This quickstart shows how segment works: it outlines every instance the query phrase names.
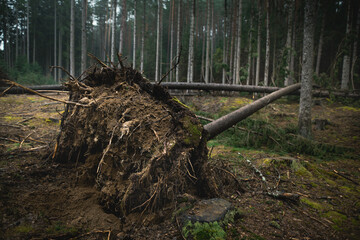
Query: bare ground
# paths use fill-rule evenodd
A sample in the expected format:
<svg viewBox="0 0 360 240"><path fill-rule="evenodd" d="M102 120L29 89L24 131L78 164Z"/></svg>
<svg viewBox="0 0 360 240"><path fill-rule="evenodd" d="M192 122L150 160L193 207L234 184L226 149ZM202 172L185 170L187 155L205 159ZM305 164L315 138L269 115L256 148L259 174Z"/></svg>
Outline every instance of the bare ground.
<svg viewBox="0 0 360 240"><path fill-rule="evenodd" d="M315 141L353 148L352 157L345 156L327 160L322 160L300 154L287 154L270 152L265 149L241 149L210 143L215 146L211 151L211 161L220 161L231 166L235 175L247 191L242 193L234 189L223 196L243 213L241 218L227 226L227 239L357 239L360 233L360 165L359 158L360 134L360 109L347 107L322 99L320 104L313 107L313 118L326 119L328 123L323 130L314 129ZM83 185L76 181L78 172L76 164L61 164L50 161L46 155L59 130L60 115L64 106L33 95L8 95L0 99L0 239L182 239L178 225L165 215L163 221L150 224L142 223L140 214L130 216L139 219L138 223L133 225L131 219L120 218L104 210L98 201L100 192L94 187ZM192 103L193 109L208 112L229 111L252 101L245 98L197 97L186 101ZM257 115L274 122L280 127L296 123L298 104L279 101L260 111ZM272 197L266 193L276 190L299 195L301 201L297 203ZM266 178L266 182L254 171L254 167L260 170ZM58 98L67 98L66 94L50 94ZM248 165L247 159L254 165Z"/></svg>

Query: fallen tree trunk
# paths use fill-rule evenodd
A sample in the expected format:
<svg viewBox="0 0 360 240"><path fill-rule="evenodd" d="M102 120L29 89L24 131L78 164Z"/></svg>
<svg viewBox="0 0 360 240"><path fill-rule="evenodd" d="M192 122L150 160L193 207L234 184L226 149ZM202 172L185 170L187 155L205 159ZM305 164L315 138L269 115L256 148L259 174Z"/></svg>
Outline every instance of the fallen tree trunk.
<svg viewBox="0 0 360 240"><path fill-rule="evenodd" d="M279 90L282 88L274 87L268 87L248 85L236 85L222 84L218 84L210 83L212 84L196 83L183 83L165 82L160 84L168 89L187 90L193 90L216 91L224 91L258 93L271 93ZM360 94L356 92L335 90L326 90L319 89L311 91L314 97L325 97L334 96L339 97L360 98ZM62 85L36 85L32 86L28 86L28 88L38 91L39 90L65 90L66 88ZM7 90L7 94L15 94L30 93L30 92L18 87L14 87L8 91ZM289 94L293 95L298 95L301 93L299 91L295 91ZM0 88L0 92L4 91L7 88Z"/></svg>
<svg viewBox="0 0 360 240"><path fill-rule="evenodd" d="M215 121L208 124L203 127L208 133L208 139L211 139L215 137L219 134L231 127L240 121L246 118L262 108L270 103L283 96L291 93L300 89L301 85L300 83L295 84L279 90L257 100L250 104L243 107L220 118Z"/></svg>

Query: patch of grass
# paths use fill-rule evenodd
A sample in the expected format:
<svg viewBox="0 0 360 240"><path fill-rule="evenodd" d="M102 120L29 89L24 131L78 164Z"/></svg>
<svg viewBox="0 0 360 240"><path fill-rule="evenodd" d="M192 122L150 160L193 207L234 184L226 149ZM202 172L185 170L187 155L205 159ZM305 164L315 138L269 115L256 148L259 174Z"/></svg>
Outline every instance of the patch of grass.
<svg viewBox="0 0 360 240"><path fill-rule="evenodd" d="M47 228L46 228L45 232L49 234L55 234L53 235L60 234L75 234L79 232L79 230L77 228L64 225L62 222L56 222L55 224L50 226Z"/></svg>
<svg viewBox="0 0 360 240"><path fill-rule="evenodd" d="M325 212L324 217L325 217L332 221L334 223L333 228L336 230L342 230L343 226L344 226L344 222L347 220L347 216L335 211L330 211L326 213Z"/></svg>
<svg viewBox="0 0 360 240"><path fill-rule="evenodd" d="M20 225L16 227L13 230L14 233L21 234L26 234L30 233L34 231L34 228L30 225Z"/></svg>
<svg viewBox="0 0 360 240"><path fill-rule="evenodd" d="M299 200L303 203L314 209L319 210L317 211L322 211L326 209L326 208L327 207L322 204L314 201L308 198L304 197L303 197Z"/></svg>

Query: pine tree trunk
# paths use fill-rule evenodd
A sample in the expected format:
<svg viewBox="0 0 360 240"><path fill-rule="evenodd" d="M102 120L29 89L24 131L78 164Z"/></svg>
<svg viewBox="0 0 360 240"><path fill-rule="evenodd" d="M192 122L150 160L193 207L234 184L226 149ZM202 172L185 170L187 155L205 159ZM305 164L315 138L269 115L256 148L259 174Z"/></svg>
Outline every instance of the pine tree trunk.
<svg viewBox="0 0 360 240"><path fill-rule="evenodd" d="M86 31L86 27L87 9L87 0L82 0L82 26L81 45L81 73L83 73L86 69L86 56L87 52Z"/></svg>
<svg viewBox="0 0 360 240"><path fill-rule="evenodd" d="M30 63L30 39L29 34L30 30L29 23L30 21L29 16L30 18L29 9L29 1L31 0L27 0L26 5L26 10L27 18L26 16L27 32L27 36L26 34L27 38L26 42L27 44L27 55L26 53L27 57L27 62ZM4 41L5 43L7 42L5 41ZM5 33L4 35L6 35Z"/></svg>
<svg viewBox="0 0 360 240"><path fill-rule="evenodd" d="M296 12L294 7L294 16L292 30L292 37L291 50L290 61L289 74L289 78L288 83L289 85L293 84L294 80L295 72L295 67L294 69L295 63L295 50L296 44L295 46L296 40L295 42L296 38Z"/></svg>
<svg viewBox="0 0 360 240"><path fill-rule="evenodd" d="M57 1L55 0L54 3L54 66L57 66L57 34ZM57 77L57 73L56 68L53 72L54 74L54 82L57 83L58 81Z"/></svg>
<svg viewBox="0 0 360 240"><path fill-rule="evenodd" d="M157 2L158 4L157 21L157 31L156 48L156 59L155 76L155 82L159 82L160 78L159 77L159 73L160 67L159 69L160 63L160 19L162 4L162 0L158 0Z"/></svg>
<svg viewBox="0 0 360 240"><path fill-rule="evenodd" d="M238 18L237 35L237 51L236 56L237 54L236 61L236 69L235 82L236 84L240 84L240 67L241 49L241 36L242 18L242 0L239 1Z"/></svg>
<svg viewBox="0 0 360 240"><path fill-rule="evenodd" d="M270 18L269 0L266 0L266 52L265 61L264 80L264 86L268 86L269 72L270 54Z"/></svg>
<svg viewBox="0 0 360 240"><path fill-rule="evenodd" d="M251 74L252 56L252 31L253 23L253 19L254 18L250 17L250 21L249 40L248 61L247 70L247 74L246 85L249 85L250 83Z"/></svg>
<svg viewBox="0 0 360 240"><path fill-rule="evenodd" d="M227 23L228 25L227 16L227 0L224 0L224 17L223 34L223 58L222 65L223 63L222 74L222 83L225 84L226 80L226 68L224 67L227 63L227 44Z"/></svg>
<svg viewBox="0 0 360 240"><path fill-rule="evenodd" d="M36 26L34 25L33 40L33 51L32 58L33 56L32 63L35 64L36 58L36 40L35 36L36 30Z"/></svg>
<svg viewBox="0 0 360 240"><path fill-rule="evenodd" d="M117 1L115 0L113 0L112 5L112 13L111 30L111 62L115 62L116 53L115 46L115 37L116 29L115 31L116 21L116 9Z"/></svg>
<svg viewBox="0 0 360 240"><path fill-rule="evenodd" d="M75 76L75 18L74 5L74 1L76 0L71 0L71 4L70 23L70 74L73 76Z"/></svg>
<svg viewBox="0 0 360 240"><path fill-rule="evenodd" d="M60 29L59 28L58 38L59 38L58 43L59 47L58 45L58 65L61 66L62 66L62 33ZM60 69L58 69L58 76L59 82L62 77L62 70Z"/></svg>
<svg viewBox="0 0 360 240"><path fill-rule="evenodd" d="M16 28L16 36L15 45L16 43L15 49L16 47L15 52L15 60L16 60L19 54L19 47L18 40L19 30L18 32L19 24L19 20L18 22L19 16L18 17L19 13L18 15L19 10L17 8L16 10L16 26L15 24Z"/></svg>
<svg viewBox="0 0 360 240"><path fill-rule="evenodd" d="M180 32L181 22L181 0L179 0L178 7L177 30L177 56L180 57L180 51L181 47L180 36L181 30ZM179 82L179 77L180 71L179 66L180 68L179 64L176 69L176 82Z"/></svg>
<svg viewBox="0 0 360 240"><path fill-rule="evenodd" d="M351 20L350 15L351 11L350 5L350 1L348 1L347 20L345 40L346 45L345 48L345 52L343 60L342 74L341 89L343 90L347 90L350 76L350 55L349 57L350 50L350 46L349 42L351 25L350 22Z"/></svg>
<svg viewBox="0 0 360 240"><path fill-rule="evenodd" d="M119 51L122 55L123 54L124 38L124 34L126 30L126 23L127 15L126 4L126 0L124 0L122 1L121 10L121 21L120 32L119 47Z"/></svg>
<svg viewBox="0 0 360 240"><path fill-rule="evenodd" d="M302 61L301 82L300 104L299 111L299 134L306 138L311 138L312 133L311 128L311 118L312 96L311 92L312 90L313 66L314 58L314 31L315 15L316 1L312 0L306 0L305 3L304 29L303 46L303 57Z"/></svg>
<svg viewBox="0 0 360 240"><path fill-rule="evenodd" d="M191 83L192 81L193 83L193 73L194 65L193 67L194 59L194 43L195 25L195 15L196 7L195 9L196 0L193 0L192 2L192 6L190 16L190 27L189 46L188 67L187 82Z"/></svg>
<svg viewBox="0 0 360 240"><path fill-rule="evenodd" d="M360 5L358 8L357 18L355 34L353 45L352 65L351 74L351 80L353 89L355 89L354 82L354 78L355 64L357 60L357 50L358 40L360 24Z"/></svg>
<svg viewBox="0 0 360 240"><path fill-rule="evenodd" d="M144 70L144 52L145 38L145 34L146 18L145 20L146 14L146 0L143 0L143 15L142 17L143 21L142 32L141 45L141 49L140 66L140 72L143 72Z"/></svg>
<svg viewBox="0 0 360 240"><path fill-rule="evenodd" d="M211 29L212 35L210 39L210 66L209 70L210 74L209 78L209 82L213 82L214 81L213 76L213 61L214 47L215 37L214 20L214 0L210 0L211 8Z"/></svg>
<svg viewBox="0 0 360 240"><path fill-rule="evenodd" d="M256 73L255 82L255 86L257 86L259 85L260 71L260 64L261 42L261 10L259 6L258 21L257 38L257 49L256 66Z"/></svg>
<svg viewBox="0 0 360 240"><path fill-rule="evenodd" d="M170 50L169 69L171 69L173 65L173 51L174 45L173 47L174 39L174 16L175 2L172 0L171 3L171 17L170 34ZM174 73L170 72L170 76L169 77L171 83L173 80L173 74Z"/></svg>
<svg viewBox="0 0 360 240"><path fill-rule="evenodd" d="M291 78L290 69L290 64L292 52L291 46L292 44L292 31L293 23L292 25L293 17L293 12L294 4L294 0L291 0L288 8L288 12L287 31L287 36L285 48L286 54L286 71L287 71L284 83L284 87L285 86L291 85L289 83L290 76Z"/></svg>
<svg viewBox="0 0 360 240"><path fill-rule="evenodd" d="M315 71L316 75L319 75L320 67L321 58L323 45L323 40L325 24L325 12L322 19L320 34L318 48L317 56L316 65Z"/></svg>
<svg viewBox="0 0 360 240"><path fill-rule="evenodd" d="M132 63L134 70L136 66L136 12L137 14L136 8L137 4L137 0L134 0L134 24L133 29L134 27L133 32L133 65Z"/></svg>

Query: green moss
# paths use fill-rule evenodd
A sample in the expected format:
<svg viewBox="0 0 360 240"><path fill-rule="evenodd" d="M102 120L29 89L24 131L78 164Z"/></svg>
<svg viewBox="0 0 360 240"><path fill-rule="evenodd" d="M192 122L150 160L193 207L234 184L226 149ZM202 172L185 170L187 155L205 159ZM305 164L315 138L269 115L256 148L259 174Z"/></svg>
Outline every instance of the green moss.
<svg viewBox="0 0 360 240"><path fill-rule="evenodd" d="M347 216L344 215L338 212L334 211L330 211L326 213L323 215L334 223L334 225L333 226L335 230L341 230L343 226L345 221L347 220Z"/></svg>
<svg viewBox="0 0 360 240"><path fill-rule="evenodd" d="M226 226L231 223L234 223L235 221L235 219L241 218L245 216L245 212L242 210L238 208L235 208L227 213L224 218L220 223L222 224L220 225Z"/></svg>
<svg viewBox="0 0 360 240"><path fill-rule="evenodd" d="M52 225L45 229L46 233L51 234L57 234L62 233L62 234L66 233L75 234L79 232L79 230L77 228L69 226L67 226L60 222L56 222L55 225Z"/></svg>
<svg viewBox="0 0 360 240"><path fill-rule="evenodd" d="M20 225L16 227L13 230L14 233L25 234L29 233L35 230L34 229L32 226L28 225Z"/></svg>
<svg viewBox="0 0 360 240"><path fill-rule="evenodd" d="M312 174L297 160L293 160L291 163L291 168L294 173L300 176L308 177L312 177Z"/></svg>
<svg viewBox="0 0 360 240"><path fill-rule="evenodd" d="M308 198L304 197L300 199L301 202L309 206L310 207L315 209L319 211L323 211L325 208L325 206Z"/></svg>
<svg viewBox="0 0 360 240"><path fill-rule="evenodd" d="M172 101L173 101L177 103L186 108L190 109L189 106L188 106L181 102L178 98L174 97L173 96Z"/></svg>
<svg viewBox="0 0 360 240"><path fill-rule="evenodd" d="M183 125L186 131L186 136L184 140L184 143L188 145L192 145L198 146L200 142L203 128L202 129L202 125L195 120L197 119L193 119L189 116L185 116L182 120Z"/></svg>
<svg viewBox="0 0 360 240"><path fill-rule="evenodd" d="M278 222L274 221L272 221L268 224L271 226L277 229L281 229L281 227Z"/></svg>

